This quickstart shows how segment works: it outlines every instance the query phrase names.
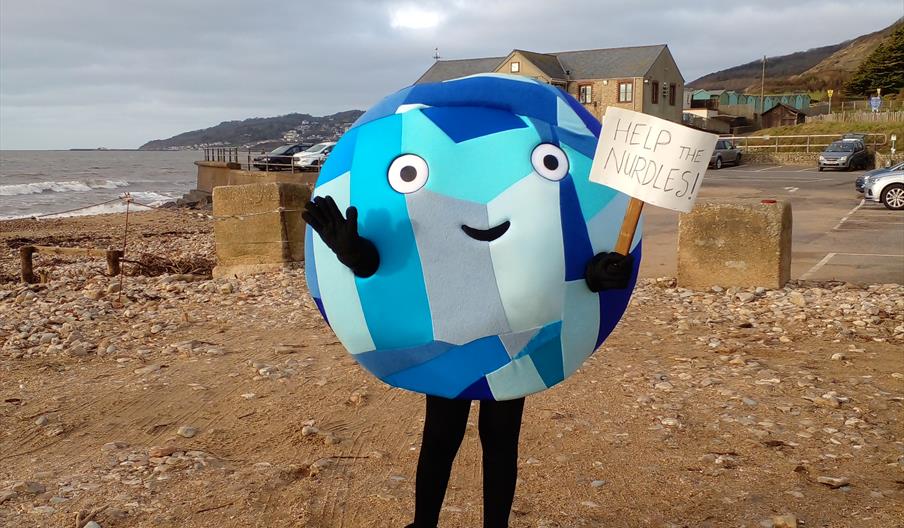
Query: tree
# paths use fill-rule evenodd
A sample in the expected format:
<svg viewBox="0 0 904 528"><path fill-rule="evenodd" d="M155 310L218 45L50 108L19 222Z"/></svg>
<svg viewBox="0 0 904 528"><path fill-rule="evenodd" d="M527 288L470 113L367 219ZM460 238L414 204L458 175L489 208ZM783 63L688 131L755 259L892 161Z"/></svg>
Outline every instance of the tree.
<svg viewBox="0 0 904 528"><path fill-rule="evenodd" d="M874 92L878 89L887 94L895 93L904 88L904 24L902 24L870 54L844 86L844 91L849 95L866 95Z"/></svg>

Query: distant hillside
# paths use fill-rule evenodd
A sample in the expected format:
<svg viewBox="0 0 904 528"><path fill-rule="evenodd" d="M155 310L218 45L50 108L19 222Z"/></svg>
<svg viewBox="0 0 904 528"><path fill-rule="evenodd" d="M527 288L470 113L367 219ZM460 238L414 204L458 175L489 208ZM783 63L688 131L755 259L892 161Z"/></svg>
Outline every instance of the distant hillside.
<svg viewBox="0 0 904 528"><path fill-rule="evenodd" d="M737 66L706 75L687 84L687 88L702 89L717 89L744 90L755 84L758 89L762 71L762 60L757 60ZM787 77L804 72L820 63L825 59L848 44L848 42L817 48L782 56L767 58L767 79L770 83L776 77Z"/></svg>
<svg viewBox="0 0 904 528"><path fill-rule="evenodd" d="M904 23L889 37L882 40L881 45L876 48L858 68L848 80L844 87L846 93L852 95L863 95L870 94L879 88L886 94L893 94L904 89Z"/></svg>
<svg viewBox="0 0 904 528"><path fill-rule="evenodd" d="M290 142L313 143L337 139L363 112L359 110L351 110L321 117L295 113L275 117L259 118L251 118L240 121L227 121L209 128L187 132L165 139L152 140L141 146L139 150L175 150L213 146L266 147L273 144Z"/></svg>
<svg viewBox="0 0 904 528"><path fill-rule="evenodd" d="M774 92L823 90L827 88L839 88L847 81L870 54L899 27L904 24L904 19L900 19L885 29L834 45L817 48L781 56L767 58L765 86L767 91ZM689 83L687 88L719 89L720 88L753 92L759 92L762 63L760 59L745 64L706 75Z"/></svg>

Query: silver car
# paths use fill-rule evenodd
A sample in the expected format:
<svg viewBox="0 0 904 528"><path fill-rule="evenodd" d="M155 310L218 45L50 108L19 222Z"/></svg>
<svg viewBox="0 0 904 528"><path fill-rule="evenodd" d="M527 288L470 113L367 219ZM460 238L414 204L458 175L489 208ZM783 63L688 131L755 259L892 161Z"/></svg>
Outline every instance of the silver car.
<svg viewBox="0 0 904 528"><path fill-rule="evenodd" d="M869 182L887 173L897 171L904 171L904 162L900 162L888 167L883 167L868 171L858 177L855 181L855 190L861 194L865 192L865 187L871 183Z"/></svg>
<svg viewBox="0 0 904 528"><path fill-rule="evenodd" d="M732 163L736 165L740 165L742 155L741 151L732 144L730 140L720 139L717 142L710 161L709 165L720 170L725 163Z"/></svg>
<svg viewBox="0 0 904 528"><path fill-rule="evenodd" d="M864 199L882 203L886 208L894 210L904 210L904 170L885 172L870 179L865 185Z"/></svg>

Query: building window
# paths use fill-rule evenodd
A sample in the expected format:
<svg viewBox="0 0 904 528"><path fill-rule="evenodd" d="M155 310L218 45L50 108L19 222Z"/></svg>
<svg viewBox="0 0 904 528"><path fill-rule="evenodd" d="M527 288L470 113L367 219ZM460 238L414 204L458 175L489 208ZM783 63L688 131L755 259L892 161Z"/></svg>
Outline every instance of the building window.
<svg viewBox="0 0 904 528"><path fill-rule="evenodd" d="M628 103L633 101L633 82L618 82L618 103Z"/></svg>
<svg viewBox="0 0 904 528"><path fill-rule="evenodd" d="M659 81L651 81L651 103L655 104L659 104Z"/></svg>
<svg viewBox="0 0 904 528"><path fill-rule="evenodd" d="M588 84L584 85L579 85L579 102L584 104L588 104L592 102L592 85Z"/></svg>
<svg viewBox="0 0 904 528"><path fill-rule="evenodd" d="M520 62L515 61L517 62L511 62L510 69L511 73L516 73L520 72Z"/></svg>
<svg viewBox="0 0 904 528"><path fill-rule="evenodd" d="M677 89L676 84L670 82L669 87L669 105L674 106L676 102L676 91L677 93L676 87Z"/></svg>

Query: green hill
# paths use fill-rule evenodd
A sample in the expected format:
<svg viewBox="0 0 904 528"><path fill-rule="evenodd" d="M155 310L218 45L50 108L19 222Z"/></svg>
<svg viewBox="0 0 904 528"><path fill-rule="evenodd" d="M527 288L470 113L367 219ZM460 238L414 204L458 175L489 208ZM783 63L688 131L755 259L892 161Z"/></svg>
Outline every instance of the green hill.
<svg viewBox="0 0 904 528"><path fill-rule="evenodd" d="M139 150L168 150L194 148L209 146L234 146L250 148L257 147L266 147L276 144L286 143L282 136L290 131L296 131L298 143L313 143L337 139L363 112L359 110L350 110L326 116L318 117L307 114L294 113L281 116L261 118L251 118L239 121L226 121L212 127L183 133L167 139L159 139L150 141L141 146Z"/></svg>
<svg viewBox="0 0 904 528"><path fill-rule="evenodd" d="M865 95L869 93L874 93L878 89L887 94L892 94L904 89L904 25L900 25L896 31L871 53L845 85L845 92L851 95Z"/></svg>
<svg viewBox="0 0 904 528"><path fill-rule="evenodd" d="M854 76L860 67L877 48L893 39L897 31L904 26L904 17L888 27L881 30L830 46L821 47L786 55L767 58L765 84L765 91L775 93L798 91L820 91L830 88L838 89ZM689 89L730 89L758 93L760 89L760 82L762 63L760 59L744 64L709 74L686 84Z"/></svg>
<svg viewBox="0 0 904 528"><path fill-rule="evenodd" d="M687 88L700 89L716 89L745 90L752 85L760 82L762 70L762 63L760 59L744 64L709 74L699 78L687 84ZM767 58L768 72L768 79L770 83L776 78L786 78L803 72L817 65L825 59L844 47L848 43L842 43L834 45L817 48L782 56Z"/></svg>

